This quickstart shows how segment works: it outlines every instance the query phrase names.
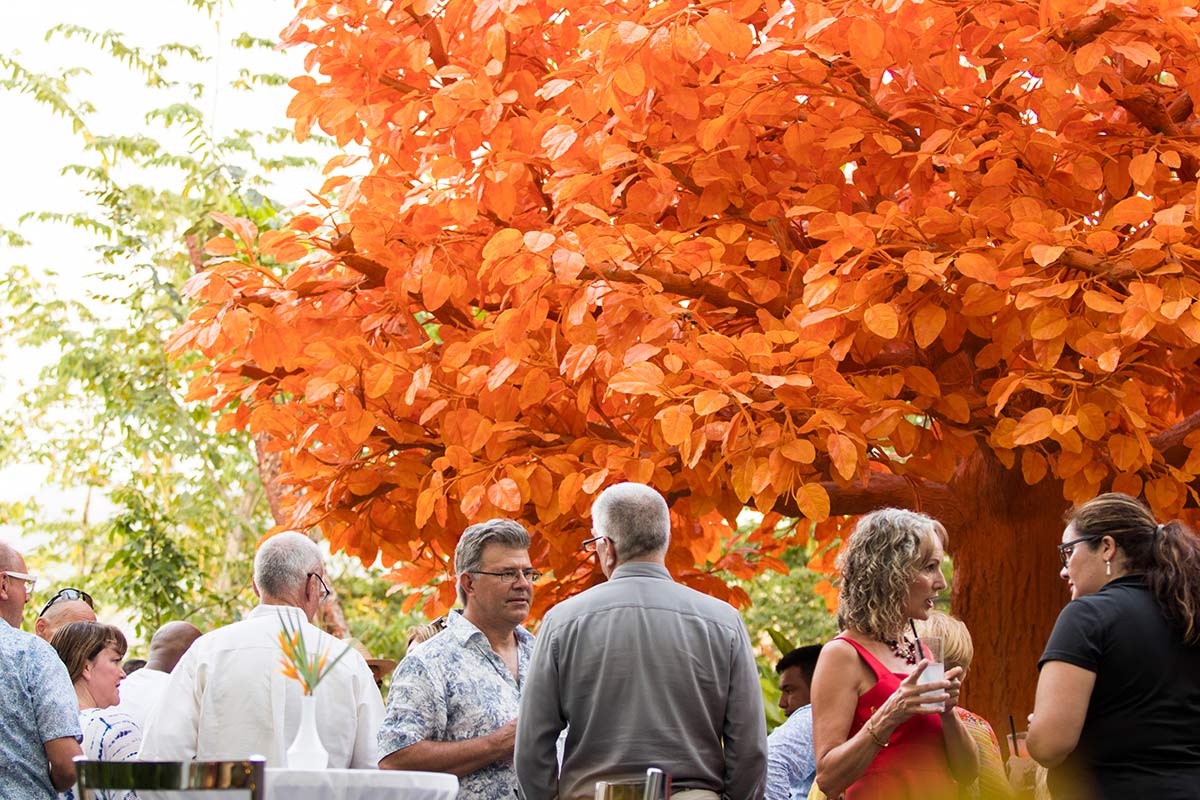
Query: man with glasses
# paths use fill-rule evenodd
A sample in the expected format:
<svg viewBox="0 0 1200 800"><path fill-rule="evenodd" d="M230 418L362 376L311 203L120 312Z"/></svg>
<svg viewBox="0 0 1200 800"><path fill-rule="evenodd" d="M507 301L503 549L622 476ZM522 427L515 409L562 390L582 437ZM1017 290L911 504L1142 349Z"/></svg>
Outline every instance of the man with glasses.
<svg viewBox="0 0 1200 800"><path fill-rule="evenodd" d="M261 544L254 561L254 588L261 601L242 621L219 628L196 639L176 665L160 700L150 714L144 731L141 758L148 760L211 760L242 759L252 754L265 754L268 767L286 767L286 752L299 728L302 688L299 682L282 674L279 637L285 616L292 627L301 629L309 653L326 653L330 663L349 646L311 624L321 603L330 595L320 549L305 535L294 531L277 534ZM379 761L374 741L383 713L382 699L362 656L352 650L334 664L315 692L317 725L332 768L372 768Z"/></svg>
<svg viewBox="0 0 1200 800"><path fill-rule="evenodd" d="M672 778L672 797L678 800L757 800L763 797L767 754L765 720L758 674L747 631L737 611L728 604L674 582L664 563L670 540L670 514L664 498L651 487L633 482L608 487L592 505L593 548L608 580L556 605L544 618L522 697L514 762L526 800L582 800L595 797L595 783L659 768ZM555 744L564 728L569 728L560 770Z"/></svg>
<svg viewBox="0 0 1200 800"><path fill-rule="evenodd" d="M82 737L79 716L79 704L67 670L55 650L35 636L20 631L24 607L29 601L36 578L27 573L23 556L9 545L0 541L0 665L0 749L0 796L7 798L52 800L57 794L70 788L75 780L74 756L81 754L80 741Z"/></svg>
<svg viewBox="0 0 1200 800"><path fill-rule="evenodd" d="M460 778L459 800L511 800L517 783L511 762L520 694L533 648L533 638L521 625L530 611L534 585L541 574L530 565L528 533L518 523L505 519L495 519L466 528L458 543L454 557L457 591L464 608L449 613L444 630L411 649L394 672L388 697L386 717L378 738L381 768L451 772Z"/></svg>
<svg viewBox="0 0 1200 800"><path fill-rule="evenodd" d="M72 587L65 587L50 597L40 610L35 626L35 633L46 642L50 642L57 631L68 624L81 621L97 622L93 598L85 591Z"/></svg>

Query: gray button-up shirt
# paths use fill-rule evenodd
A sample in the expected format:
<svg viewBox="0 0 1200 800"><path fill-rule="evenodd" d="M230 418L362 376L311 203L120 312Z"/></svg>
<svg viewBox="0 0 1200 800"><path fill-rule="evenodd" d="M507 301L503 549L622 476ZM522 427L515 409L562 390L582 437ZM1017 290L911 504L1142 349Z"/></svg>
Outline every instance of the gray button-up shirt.
<svg viewBox="0 0 1200 800"><path fill-rule="evenodd" d="M673 582L665 566L637 561L618 566L608 581L559 604L548 613L539 632L520 706L515 761L522 792L528 800L591 800L596 782L617 775L643 774L647 767L659 767L672 777L673 789L709 789L730 800L756 800L763 797L766 766L766 731L759 680L747 633L738 612L725 603ZM555 752L555 740L569 724L560 775Z"/></svg>

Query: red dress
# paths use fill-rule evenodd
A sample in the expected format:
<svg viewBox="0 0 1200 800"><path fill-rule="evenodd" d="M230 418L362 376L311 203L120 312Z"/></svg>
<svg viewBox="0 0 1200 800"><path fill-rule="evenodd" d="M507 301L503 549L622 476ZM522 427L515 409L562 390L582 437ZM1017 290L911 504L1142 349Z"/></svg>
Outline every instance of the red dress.
<svg viewBox="0 0 1200 800"><path fill-rule="evenodd" d="M951 800L958 797L958 785L951 774L946 753L941 718L936 714L918 714L896 728L889 740L889 746L881 749L864 774L846 790L844 797L848 800ZM837 637L854 647L876 676L877 683L859 697L849 734L853 737L872 715L898 687L907 674L890 672L862 645L847 637Z"/></svg>

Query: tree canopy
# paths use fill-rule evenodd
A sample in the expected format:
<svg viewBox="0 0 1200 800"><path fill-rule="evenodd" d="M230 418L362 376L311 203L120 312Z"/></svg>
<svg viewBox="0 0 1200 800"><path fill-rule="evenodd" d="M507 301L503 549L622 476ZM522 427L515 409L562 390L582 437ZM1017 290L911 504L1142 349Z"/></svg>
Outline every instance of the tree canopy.
<svg viewBox="0 0 1200 800"><path fill-rule="evenodd" d="M780 514L807 518L823 542L841 534L847 515L884 503L944 509L962 463L980 455L1071 502L1108 487L1143 495L1163 517L1194 503L1200 456L1196 357L1200 340L1196 98L1200 92L1200 20L1188 2L768 2L650 3L308 0L282 35L285 45L310 48L290 109L300 139L316 127L352 150L329 161L320 204L276 231L220 216L229 233L208 242L209 266L187 286L198 306L170 344L176 353L198 348L208 359L190 394L232 411L222 419L273 439L292 523L319 526L334 547L395 567L395 577L416 587L438 578L463 526L496 515L525 519L537 533L536 558L554 571L541 606L595 579L578 552L593 497L619 479L651 483L669 498L676 530L668 565L685 582L736 601L745 597L720 578L782 567L776 556L810 532L806 523L777 533ZM767 515L758 530L735 537L736 518L747 503ZM434 602L449 605L453 587L443 582Z"/></svg>

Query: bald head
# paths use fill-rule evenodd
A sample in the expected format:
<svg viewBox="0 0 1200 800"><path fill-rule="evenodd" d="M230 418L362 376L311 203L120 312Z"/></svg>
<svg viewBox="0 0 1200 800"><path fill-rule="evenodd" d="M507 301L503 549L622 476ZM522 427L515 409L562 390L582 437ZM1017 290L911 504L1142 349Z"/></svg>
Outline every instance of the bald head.
<svg viewBox="0 0 1200 800"><path fill-rule="evenodd" d="M171 672L182 656L201 635L201 631L193 624L183 621L174 621L165 624L156 631L151 640L146 668L163 672Z"/></svg>
<svg viewBox="0 0 1200 800"><path fill-rule="evenodd" d="M96 622L97 618L92 608L82 600L61 600L51 605L37 620L35 628L36 634L49 643L58 630L73 622Z"/></svg>
<svg viewBox="0 0 1200 800"><path fill-rule="evenodd" d="M18 580L3 574L0 578L0 617L14 628L20 628L24 607L28 601L28 595L23 584ZM0 572L10 571L24 573L27 567L21 554L5 542L0 542Z"/></svg>

